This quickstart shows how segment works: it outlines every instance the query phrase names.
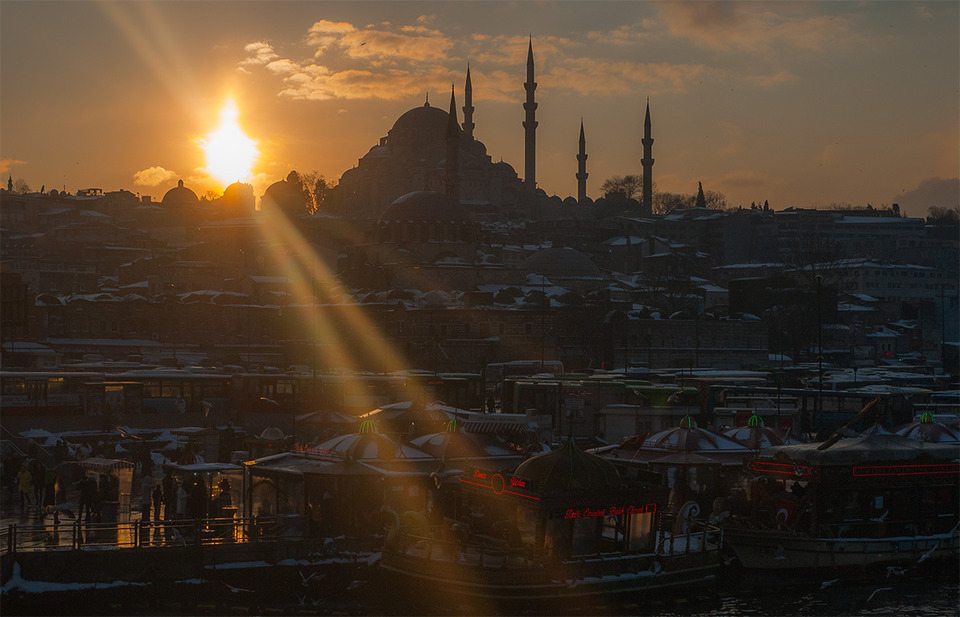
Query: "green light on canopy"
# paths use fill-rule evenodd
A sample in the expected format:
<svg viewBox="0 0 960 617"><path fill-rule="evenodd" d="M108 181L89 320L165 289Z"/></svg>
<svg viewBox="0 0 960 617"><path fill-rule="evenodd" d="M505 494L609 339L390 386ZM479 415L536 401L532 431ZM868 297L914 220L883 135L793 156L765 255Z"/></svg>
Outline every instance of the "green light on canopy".
<svg viewBox="0 0 960 617"><path fill-rule="evenodd" d="M680 425L681 428L697 428L697 424L695 420L691 415L687 415L681 420Z"/></svg>
<svg viewBox="0 0 960 617"><path fill-rule="evenodd" d="M746 426L753 428L754 427L763 427L764 423L761 417L757 414L753 414L749 419Z"/></svg>
<svg viewBox="0 0 960 617"><path fill-rule="evenodd" d="M458 418L454 418L449 420L444 429L448 432L458 432Z"/></svg>
<svg viewBox="0 0 960 617"><path fill-rule="evenodd" d="M375 433L376 429L375 425L373 421L368 419L363 422L360 427L358 432L363 433Z"/></svg>
<svg viewBox="0 0 960 617"><path fill-rule="evenodd" d="M934 422L933 418L929 412L925 412L919 417L919 422L925 424L932 423Z"/></svg>

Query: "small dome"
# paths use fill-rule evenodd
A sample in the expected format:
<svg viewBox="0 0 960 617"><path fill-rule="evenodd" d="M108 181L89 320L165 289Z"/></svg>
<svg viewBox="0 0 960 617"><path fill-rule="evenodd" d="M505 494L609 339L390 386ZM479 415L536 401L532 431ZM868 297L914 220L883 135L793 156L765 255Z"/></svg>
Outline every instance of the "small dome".
<svg viewBox="0 0 960 617"><path fill-rule="evenodd" d="M197 195L190 189L185 187L182 179L178 181L178 186L167 191L162 199L161 203L165 205L194 204L199 202Z"/></svg>
<svg viewBox="0 0 960 617"><path fill-rule="evenodd" d="M260 435L260 438L264 440L274 441L278 441L283 440L285 436L284 432L280 429L276 427L268 427L263 430Z"/></svg>
<svg viewBox="0 0 960 617"><path fill-rule="evenodd" d="M614 465L602 457L582 451L577 447L572 439L568 439L564 445L557 450L535 456L523 462L516 468L514 475L530 481L533 488L542 494L575 490L580 491L600 491L621 488L621 479Z"/></svg>
<svg viewBox="0 0 960 617"><path fill-rule="evenodd" d="M252 185L236 182L226 187L221 198L221 203L227 206L232 207L246 208L251 210L254 208L255 200Z"/></svg>
<svg viewBox="0 0 960 617"><path fill-rule="evenodd" d="M272 206L288 212L301 212L305 210L306 198L301 187L298 183L285 180L281 180L270 185L263 194L261 201L268 209Z"/></svg>
<svg viewBox="0 0 960 617"><path fill-rule="evenodd" d="M600 279L601 275L599 268L584 254L574 249L568 247L543 249L525 259L520 266L521 270L528 273L545 275L550 279Z"/></svg>
<svg viewBox="0 0 960 617"><path fill-rule="evenodd" d="M391 221L465 222L472 222L472 217L461 205L458 201L441 193L432 191L416 191L404 195L397 199L388 206L380 217L380 223Z"/></svg>

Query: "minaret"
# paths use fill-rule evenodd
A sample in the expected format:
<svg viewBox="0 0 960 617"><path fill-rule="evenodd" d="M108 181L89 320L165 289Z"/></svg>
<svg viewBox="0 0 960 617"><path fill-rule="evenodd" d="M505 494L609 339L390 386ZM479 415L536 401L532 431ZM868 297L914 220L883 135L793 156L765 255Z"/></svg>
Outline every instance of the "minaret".
<svg viewBox="0 0 960 617"><path fill-rule="evenodd" d="M451 87L451 95L446 138L446 166L445 191L446 195L459 201L460 196L458 179L459 173L459 153L460 131L457 120L457 112L453 84Z"/></svg>
<svg viewBox="0 0 960 617"><path fill-rule="evenodd" d="M472 85L469 64L468 65L466 76L464 99L465 104L462 109L464 113L464 121L462 127L468 142L473 139L473 130L475 126L473 118L474 107L472 103Z"/></svg>
<svg viewBox="0 0 960 617"><path fill-rule="evenodd" d="M578 183L578 202L583 202L586 198L586 182L588 175L586 168L586 164L587 156L585 148L585 138L582 118L581 120L579 140L579 152L577 156L578 164L578 172L576 176Z"/></svg>
<svg viewBox="0 0 960 617"><path fill-rule="evenodd" d="M534 117L537 106L534 95L537 85L534 79L534 61L531 36L528 49L527 66L527 81L523 84L526 91L526 101L523 106L525 113L525 119L522 125L525 130L525 175L524 179L526 190L529 194L535 193L536 187L536 129L538 124Z"/></svg>
<svg viewBox="0 0 960 617"><path fill-rule="evenodd" d="M645 118L644 123L644 136L642 140L643 150L643 158L641 162L643 170L642 185L642 204L644 212L648 216L652 214L652 182L653 176L652 172L654 161L652 154L652 147L654 140L651 136L651 125L649 105L649 98L647 101Z"/></svg>

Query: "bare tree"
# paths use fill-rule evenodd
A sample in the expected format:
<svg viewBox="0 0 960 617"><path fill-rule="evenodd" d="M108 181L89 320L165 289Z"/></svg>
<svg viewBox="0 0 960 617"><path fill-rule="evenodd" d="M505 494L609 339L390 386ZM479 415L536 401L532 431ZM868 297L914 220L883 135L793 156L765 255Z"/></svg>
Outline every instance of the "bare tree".
<svg viewBox="0 0 960 617"><path fill-rule="evenodd" d="M17 178L13 183L13 189L15 193L24 194L31 192L31 189L27 182L22 178Z"/></svg>
<svg viewBox="0 0 960 617"><path fill-rule="evenodd" d="M613 176L604 181L600 190L604 198L609 199L620 196L624 199L632 199L641 195L643 183L641 175L626 175L624 176Z"/></svg>
<svg viewBox="0 0 960 617"><path fill-rule="evenodd" d="M692 195L681 194L665 192L656 192L653 198L653 214L665 214L677 209L681 209L693 207L695 199Z"/></svg>
<svg viewBox="0 0 960 617"><path fill-rule="evenodd" d="M960 206L949 207L931 206L928 210L927 220L931 223L940 224L957 224L960 219Z"/></svg>
<svg viewBox="0 0 960 617"><path fill-rule="evenodd" d="M306 212L311 214L326 209L328 192L330 187L322 174L315 170L308 172L302 172L298 174L301 189L304 193L306 200L305 208Z"/></svg>

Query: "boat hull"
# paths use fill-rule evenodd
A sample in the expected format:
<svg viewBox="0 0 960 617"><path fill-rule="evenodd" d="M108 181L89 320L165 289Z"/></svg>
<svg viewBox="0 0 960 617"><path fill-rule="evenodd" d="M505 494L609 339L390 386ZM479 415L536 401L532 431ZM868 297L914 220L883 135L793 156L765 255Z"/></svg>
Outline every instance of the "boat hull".
<svg viewBox="0 0 960 617"><path fill-rule="evenodd" d="M429 593L433 597L444 601L512 603L563 601L602 595L630 594L641 595L647 592L660 591L681 586L700 585L714 581L720 568L717 550L679 556L662 556L647 564L639 558L632 565L621 559L595 559L577 563L576 567L550 567L536 563L512 564L492 560L484 565L460 563L456 561L431 559L403 553L386 551L383 555L380 568L403 589Z"/></svg>
<svg viewBox="0 0 960 617"><path fill-rule="evenodd" d="M726 544L735 554L744 568L762 570L819 569L846 569L882 565L906 565L947 558L956 559L960 550L960 533L955 529L950 533L927 536L912 536L881 538L819 538L775 531L752 529L728 529L723 530Z"/></svg>

